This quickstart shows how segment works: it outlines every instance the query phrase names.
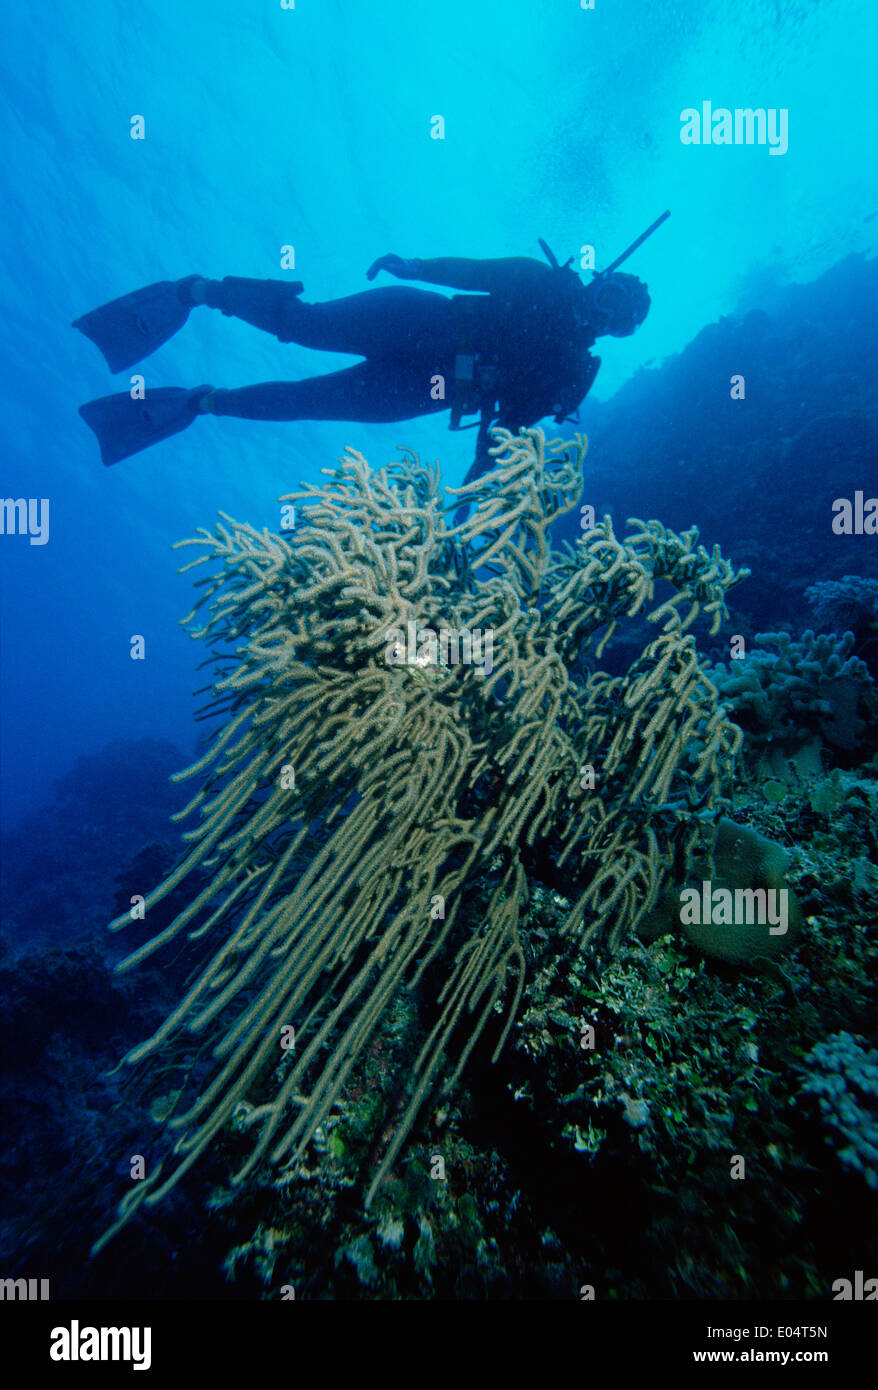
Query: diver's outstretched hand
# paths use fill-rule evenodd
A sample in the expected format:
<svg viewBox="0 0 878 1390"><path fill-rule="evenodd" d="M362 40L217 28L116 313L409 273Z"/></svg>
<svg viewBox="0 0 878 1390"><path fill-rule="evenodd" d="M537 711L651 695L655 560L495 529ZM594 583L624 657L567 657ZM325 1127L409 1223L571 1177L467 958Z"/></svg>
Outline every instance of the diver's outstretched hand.
<svg viewBox="0 0 878 1390"><path fill-rule="evenodd" d="M373 280L380 270L384 270L400 279L418 279L421 263L416 259L409 259L403 258L393 253L389 253L375 260L366 273L369 280Z"/></svg>

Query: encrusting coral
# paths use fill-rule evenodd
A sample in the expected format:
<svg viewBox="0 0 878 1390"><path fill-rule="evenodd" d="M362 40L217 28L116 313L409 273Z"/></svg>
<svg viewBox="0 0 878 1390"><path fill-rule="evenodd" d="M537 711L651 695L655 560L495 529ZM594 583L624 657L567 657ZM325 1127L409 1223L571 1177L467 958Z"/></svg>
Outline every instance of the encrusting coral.
<svg viewBox="0 0 878 1390"><path fill-rule="evenodd" d="M585 440L546 442L540 431L495 431L494 470L456 493L472 510L461 526L448 525L437 472L409 453L377 473L350 448L326 481L281 499L300 505L304 524L284 538L229 520L191 542L204 552L193 564L214 566L187 624L212 650L218 672L210 713L225 720L209 751L187 773L203 783L181 816L199 812L188 855L146 901L147 911L197 870L198 891L171 924L120 964L123 971L188 932L208 960L162 1027L124 1060L178 1059L188 1033L206 1039L212 1070L194 1068L166 1123L176 1137L169 1174L159 1168L127 1194L108 1239L142 1201L155 1204L233 1121L259 1136L234 1180L241 1183L264 1157L293 1166L330 1112L395 994L443 973L431 1029L408 1075L408 1093L369 1190L372 1198L429 1093L441 1078L451 1087L493 1013L506 1013L494 1056L508 1034L525 979L518 927L532 881L563 881L571 907L561 930L574 948L600 940L612 951L653 906L663 885L693 853L710 854L715 832L713 807L741 741L699 659L689 628L701 610L718 630L728 588L743 575L699 544L696 529L677 536L652 520L617 539L609 517L559 554L549 547L548 526L579 500ZM622 677L599 669L600 656L619 622L639 617L654 625L656 634ZM490 642L491 657L473 660L478 633ZM668 583L672 596L653 607L657 582Z"/></svg>

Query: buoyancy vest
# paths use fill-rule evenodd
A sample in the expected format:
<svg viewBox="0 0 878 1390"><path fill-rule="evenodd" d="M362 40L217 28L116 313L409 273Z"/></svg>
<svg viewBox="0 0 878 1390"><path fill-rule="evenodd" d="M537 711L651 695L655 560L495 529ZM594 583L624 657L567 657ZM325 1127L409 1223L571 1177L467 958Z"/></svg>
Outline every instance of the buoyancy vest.
<svg viewBox="0 0 878 1390"><path fill-rule="evenodd" d="M552 414L559 422L576 409L592 385L601 361L588 351L595 339L582 327L575 311L582 295L582 285L573 270L563 267L549 271L535 284L483 294L457 294L452 299L455 322L455 379L450 428L459 430L462 415L478 413L498 418L513 429Z"/></svg>

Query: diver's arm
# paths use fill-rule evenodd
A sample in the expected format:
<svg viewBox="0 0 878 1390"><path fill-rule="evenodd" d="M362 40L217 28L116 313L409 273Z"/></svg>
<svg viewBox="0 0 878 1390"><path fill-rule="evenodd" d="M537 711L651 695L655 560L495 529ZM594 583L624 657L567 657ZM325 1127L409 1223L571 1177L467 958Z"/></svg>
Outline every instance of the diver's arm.
<svg viewBox="0 0 878 1390"><path fill-rule="evenodd" d="M403 258L391 252L372 263L366 275L371 281L382 269L402 280L417 280L458 289L490 292L527 291L531 286L543 282L546 275L551 273L548 265L531 258L519 257L484 260L448 257L427 259Z"/></svg>
<svg viewBox="0 0 878 1390"><path fill-rule="evenodd" d="M546 275L551 273L549 265L534 259L523 257L498 258L485 260L451 257L418 259L411 263L416 272L411 277L424 282L462 290L491 292L514 291L525 291L535 284L542 283Z"/></svg>

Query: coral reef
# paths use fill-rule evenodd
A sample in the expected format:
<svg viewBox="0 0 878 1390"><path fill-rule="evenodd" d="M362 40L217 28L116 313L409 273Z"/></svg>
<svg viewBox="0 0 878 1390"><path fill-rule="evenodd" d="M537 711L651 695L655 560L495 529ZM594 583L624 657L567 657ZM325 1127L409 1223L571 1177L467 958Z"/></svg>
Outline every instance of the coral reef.
<svg viewBox="0 0 878 1390"><path fill-rule="evenodd" d="M30 950L0 970L0 1039L4 1064L0 1077L0 1120L4 1135L0 1258L10 1277L27 1276L36 1268L51 1276L52 1298L92 1297L155 1298L159 1289L165 1297L186 1297L197 1271L202 1287L222 1298L224 1285L214 1272L222 1254L189 1250L185 1263L168 1260L169 1245L185 1248L191 1227L191 1211L169 1202L161 1231L132 1230L119 1240L111 1260L90 1261L88 1251L95 1220L108 1224L113 1216L114 1194L149 1123L149 1114L123 1087L124 1074L114 1064L130 1028L154 1028L173 1003L172 987L155 972L137 981L118 979L97 946Z"/></svg>
<svg viewBox="0 0 878 1390"><path fill-rule="evenodd" d="M878 1190L878 1050L865 1051L849 1033L840 1032L815 1046L804 1061L809 1073L801 1088L801 1095L816 1095L822 1120L843 1165L861 1174L870 1188Z"/></svg>
<svg viewBox="0 0 878 1390"><path fill-rule="evenodd" d="M227 1178L251 1151L243 1115L218 1136L213 1151L167 1198L157 1219L132 1221L94 1260L86 1257L95 1218L106 1223L132 1153L152 1154L150 1131L178 1078L158 1077L152 1106L134 1103L135 1074L111 1067L120 1038L155 1030L211 947L205 937L154 970L116 978L94 952L43 952L0 971L6 1071L0 1093L7 1156L0 1243L9 1275L48 1271L55 1297L277 1299L292 1284L299 1299L576 1299L586 1279L600 1298L826 1298L840 1269L876 1267L875 1227L864 1219L864 1174L840 1161L841 1134L824 1126L817 1095L800 1091L814 1046L841 1032L875 1043L878 894L878 776L873 764L789 783L780 805L749 779L736 787L731 814L790 855L786 875L809 921L793 952L755 969L703 960L681 936L641 943L642 923L610 959L605 950L566 953L560 930L572 905L554 885L534 881L518 929L528 973L518 1019L496 1066L477 1048L453 1095L426 1107L368 1211L363 1202L382 1134L409 1066L432 1026L423 995L399 989L299 1166L278 1174L264 1165L237 1188ZM118 911L126 910L133 887L167 871L169 847L149 847L119 873ZM125 934L168 926L191 899L190 877ZM470 906L476 917L491 893L487 874ZM734 1154L746 1158L747 1181L730 1179ZM594 1026L594 1048L582 1048L584 1024ZM432 1177L436 1155L444 1159L445 1179Z"/></svg>
<svg viewBox="0 0 878 1390"><path fill-rule="evenodd" d="M711 666L710 673L725 703L745 734L745 752L754 771L761 773L769 769L776 775L783 775L785 760L801 754L808 744L817 740L837 754L860 755L867 752L876 732L870 726L878 712L875 687L866 665L853 654L854 637L849 631L839 638L829 634L817 635L809 628L797 642L786 633L757 633L756 646L742 661ZM812 770L820 771L820 762L812 759Z"/></svg>
<svg viewBox="0 0 878 1390"><path fill-rule="evenodd" d="M0 885L4 928L18 948L41 941L81 944L87 937L102 930L117 873L146 841L170 836L169 819L181 804L180 792L168 780L189 752L161 739L117 740L77 761L73 768L55 783L53 796L44 807L29 815L5 837L0 863ZM131 880L129 892L145 892L150 881L138 877ZM174 851L180 846L175 836Z"/></svg>
<svg viewBox="0 0 878 1390"><path fill-rule="evenodd" d="M640 371L606 402L588 396L581 413L590 444L587 501L619 518L631 514L657 516L677 530L693 521L761 580L734 592L733 631L747 635L790 621L797 633L808 626L841 633L852 624L817 624L801 599L809 585L855 573L878 580L878 546L870 535L839 536L832 531L833 500L870 488L878 455L878 349L871 306L878 292L878 258L852 255L808 285L782 285L783 275L752 288L739 313L707 326L680 352ZM728 382L734 372L746 382L746 396L733 400ZM571 536L577 520L566 518L554 533Z"/></svg>
<svg viewBox="0 0 878 1390"><path fill-rule="evenodd" d="M207 618L192 634L209 643L219 670L211 712L227 720L212 747L188 773L204 780L185 813L200 812L188 855L147 900L148 912L195 871L208 874L177 919L120 964L125 970L188 931L213 952L181 1002L150 1039L127 1054L132 1066L158 1055L181 1079L167 1123L176 1138L170 1174L158 1167L121 1202L119 1226L143 1200L153 1205L232 1124L259 1134L233 1180L240 1185L266 1156L292 1170L324 1126L402 986L416 992L432 1025L406 1075L385 1133L378 1136L369 1200L389 1170L421 1106L441 1078L452 1089L492 1015L506 1013L494 1057L501 1052L526 980L520 929L533 883L564 880L569 907L557 933L574 951L593 941L615 950L693 854L710 854L715 830L713 809L740 740L702 668L689 627L703 610L715 632L726 613L725 593L742 575L699 544L695 528L679 537L656 522L639 523L620 541L608 518L558 554L547 544L548 527L579 498L584 441L547 443L536 429L515 437L498 430L494 470L461 491L473 512L459 527L447 526L437 472L410 455L376 473L351 449L325 482L282 499L302 504L304 524L289 541L229 520L192 542L217 569L200 581ZM657 630L624 676L610 676L598 663L618 624L641 615ZM492 659L475 662L436 640L436 633L491 637ZM211 1057L193 1066L185 1033L206 1036ZM672 595L651 608L659 581Z"/></svg>
<svg viewBox="0 0 878 1390"><path fill-rule="evenodd" d="M611 959L603 952L565 954L560 932L570 904L554 887L534 885L520 931L529 970L519 1015L503 1059L492 1069L477 1050L454 1096L427 1111L368 1212L362 1206L372 1137L395 1071L410 1054L413 1003L405 994L379 1024L373 1044L357 1064L344 1098L309 1151L307 1164L279 1176L258 1172L242 1193L223 1182L205 1200L210 1223L228 1231L227 1269L240 1295L276 1299L287 1284L303 1299L537 1298L575 1300L584 1281L594 1284L598 1299L827 1299L839 1268L873 1268L878 1254L874 1224L864 1220L863 1175L841 1164L816 1120L817 1098L800 1094L808 1057L829 1032L869 1033L875 1019L878 898L874 768L790 786L781 810L747 782L735 792L735 816L759 826L767 843L790 842L788 878L808 906L808 930L783 960L749 969L704 960L678 934L648 943L628 937ZM857 889L846 878L854 847L874 874ZM227 1166L244 1152L244 1135L226 1136ZM431 1177L437 1155L444 1156L444 1178ZM736 1181L731 1168L741 1157L747 1169Z"/></svg>
<svg viewBox="0 0 878 1390"><path fill-rule="evenodd" d="M837 580L825 580L808 587L805 592L805 598L813 610L815 629L819 631L841 633L850 631L854 638L854 653L866 663L873 677L878 676L878 579L848 574Z"/></svg>

